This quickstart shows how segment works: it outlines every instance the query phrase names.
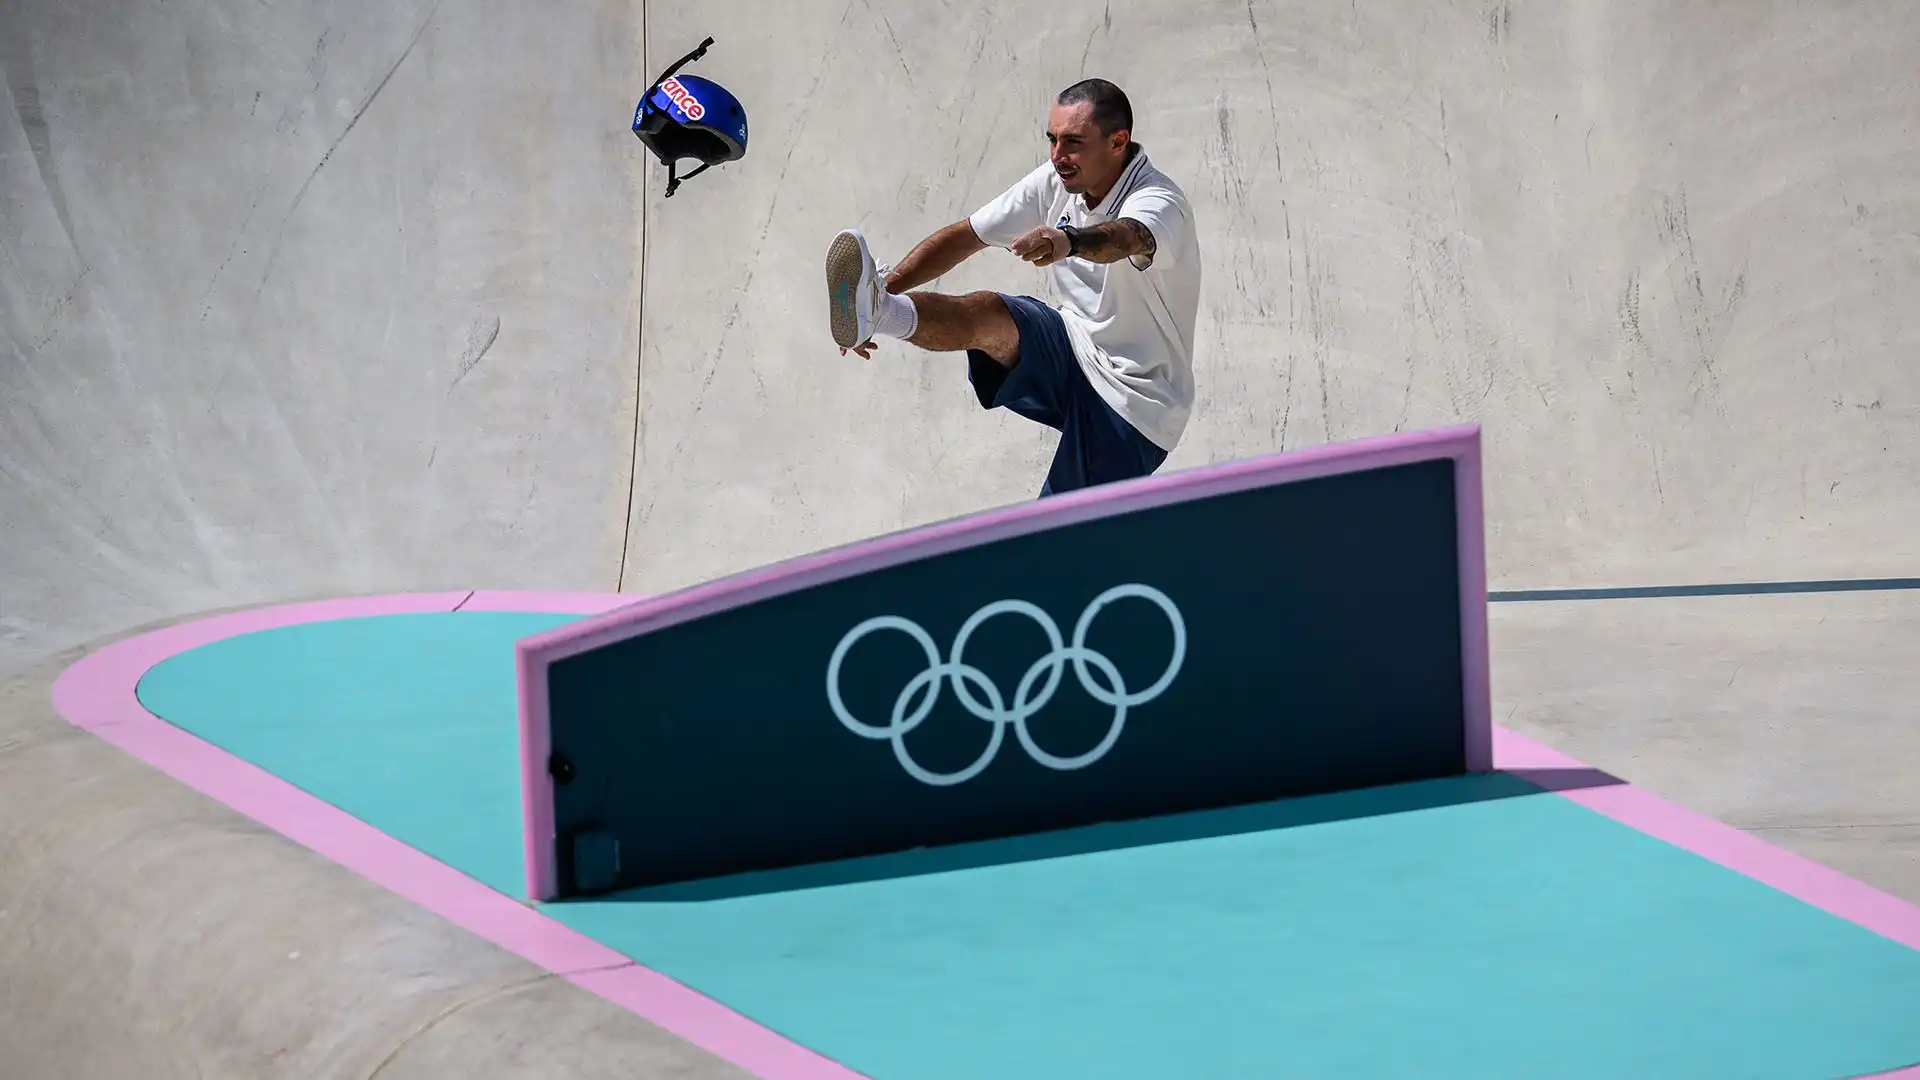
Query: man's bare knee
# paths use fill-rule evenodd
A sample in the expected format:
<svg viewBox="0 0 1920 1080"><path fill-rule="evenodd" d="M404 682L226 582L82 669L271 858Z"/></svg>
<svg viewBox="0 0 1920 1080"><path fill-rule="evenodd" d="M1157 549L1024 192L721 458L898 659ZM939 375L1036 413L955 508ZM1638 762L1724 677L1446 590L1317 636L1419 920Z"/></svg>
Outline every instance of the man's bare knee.
<svg viewBox="0 0 1920 1080"><path fill-rule="evenodd" d="M1003 365L1011 366L1018 353L1018 329L1001 296L993 291L978 291L957 296L924 292L908 293L917 308L918 328L908 340L917 346L933 351L959 351L974 349L985 353Z"/></svg>
<svg viewBox="0 0 1920 1080"><path fill-rule="evenodd" d="M969 294L966 298L975 310L974 324L975 340L969 347L985 353L1004 367L1012 367L1019 350L1019 332L1004 299L998 292L980 291Z"/></svg>

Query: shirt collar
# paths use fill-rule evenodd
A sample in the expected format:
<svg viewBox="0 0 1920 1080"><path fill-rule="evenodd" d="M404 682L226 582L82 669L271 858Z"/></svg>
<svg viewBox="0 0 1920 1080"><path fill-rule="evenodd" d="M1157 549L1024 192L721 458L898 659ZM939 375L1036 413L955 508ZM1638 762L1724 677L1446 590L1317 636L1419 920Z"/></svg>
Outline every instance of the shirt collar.
<svg viewBox="0 0 1920 1080"><path fill-rule="evenodd" d="M1099 205L1088 208L1082 195L1073 197L1087 213L1110 216L1137 184L1147 165L1147 154L1145 146L1133 142L1130 159L1110 190Z"/></svg>

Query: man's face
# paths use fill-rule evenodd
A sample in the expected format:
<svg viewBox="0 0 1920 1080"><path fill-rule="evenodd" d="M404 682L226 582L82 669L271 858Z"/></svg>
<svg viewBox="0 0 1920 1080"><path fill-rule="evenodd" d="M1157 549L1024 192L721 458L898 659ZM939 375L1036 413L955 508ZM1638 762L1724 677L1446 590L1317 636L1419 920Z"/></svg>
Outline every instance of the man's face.
<svg viewBox="0 0 1920 1080"><path fill-rule="evenodd" d="M1047 135L1052 146L1050 161L1066 190L1073 194L1103 197L1117 179L1124 166L1128 132L1118 131L1104 137L1093 121L1091 103L1082 103L1071 106L1055 105L1050 110Z"/></svg>

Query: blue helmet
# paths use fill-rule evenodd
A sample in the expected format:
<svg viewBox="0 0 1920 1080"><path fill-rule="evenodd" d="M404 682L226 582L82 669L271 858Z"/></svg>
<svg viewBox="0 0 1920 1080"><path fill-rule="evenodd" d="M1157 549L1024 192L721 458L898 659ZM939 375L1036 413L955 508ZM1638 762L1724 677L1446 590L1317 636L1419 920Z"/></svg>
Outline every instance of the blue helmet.
<svg viewBox="0 0 1920 1080"><path fill-rule="evenodd" d="M746 112L736 97L720 85L704 77L675 75L679 68L703 55L713 41L710 36L695 50L677 62L658 78L636 108L631 127L635 134L670 171L666 196L670 198L681 182L713 166L742 158L747 150L748 132ZM691 157L702 164L684 178L677 175L677 162Z"/></svg>

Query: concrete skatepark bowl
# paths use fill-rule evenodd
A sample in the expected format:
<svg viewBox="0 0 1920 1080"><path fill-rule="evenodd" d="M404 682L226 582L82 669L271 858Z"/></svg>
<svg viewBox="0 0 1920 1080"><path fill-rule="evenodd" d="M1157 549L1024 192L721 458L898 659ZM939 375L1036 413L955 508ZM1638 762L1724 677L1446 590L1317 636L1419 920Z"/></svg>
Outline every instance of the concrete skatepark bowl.
<svg viewBox="0 0 1920 1080"><path fill-rule="evenodd" d="M1677 1076L1696 1053L1817 1077L1920 1067L1886 1017L1920 1014L1906 957L1920 942L1920 306L1920 7L1875 3L1070 3L596 4L20 0L0 17L0 1075L23 1077L1075 1076L1056 1044L992 1011L1065 977L1009 961L1015 946L1150 1002L1150 961L1281 948L1305 971L1314 957L1273 925L1336 917L1365 882L1401 881L1446 916L1405 934L1546 951L1566 927L1659 929L1605 941L1622 956L1682 955L1752 987L1729 1031L1824 987L1831 1038L1704 1047L1698 1018L1660 1044ZM1132 94L1138 138L1193 197L1206 262L1194 421L1165 476L1473 424L1483 491L1487 712L1506 776L1552 776L1550 801L1486 790L1354 808L1355 791L1252 825L749 891L567 909L524 894L514 647L634 603L820 553L1027 505L1052 451L1050 432L974 405L955 360L887 342L870 362L836 355L820 308L818 256L838 228L861 227L884 260L985 201L1042 158L1049 96L1096 73ZM1432 1024L1394 1029L1414 1063L1399 1071L1351 1048L1392 1043L1352 1005L1384 983L1331 975L1378 940L1353 931L1303 998L1228 984L1190 1016L1168 983L1164 1027L1106 1048L1169 1075L1409 1075L1482 1047ZM664 175L625 127L657 68L712 34L700 65L752 111L753 152L662 199ZM1315 870L1267 881L1258 933L1203 894L1132 893L1190 914L1189 938L1124 970L1093 946L1153 927L1152 910L1087 904L1145 881L1226 882L1209 851ZM1033 908L1097 912L1080 953L983 923L851 930L835 896ZM1563 924L1524 921L1549 872L1660 883L1672 910L1583 914L1570 889ZM1594 1076L1604 1037L1543 1012L1531 1042L1471 1075ZM1538 988L1489 958L1474 983L1400 983L1478 1002L1495 1029ZM1245 1003L1346 1036L1340 1046L1277 1049L1221 1002ZM1041 274L989 251L938 284L1046 294ZM1632 996L1589 938L1556 987ZM1536 836L1575 837L1584 862L1475 861ZM856 1002L896 1025L886 1041L844 1025ZM1414 837L1452 862L1393 862ZM951 989L948 1014L898 999ZM1098 1018L1060 1012L1061 1031L1098 1033ZM1740 952L1763 929L1781 950Z"/></svg>

